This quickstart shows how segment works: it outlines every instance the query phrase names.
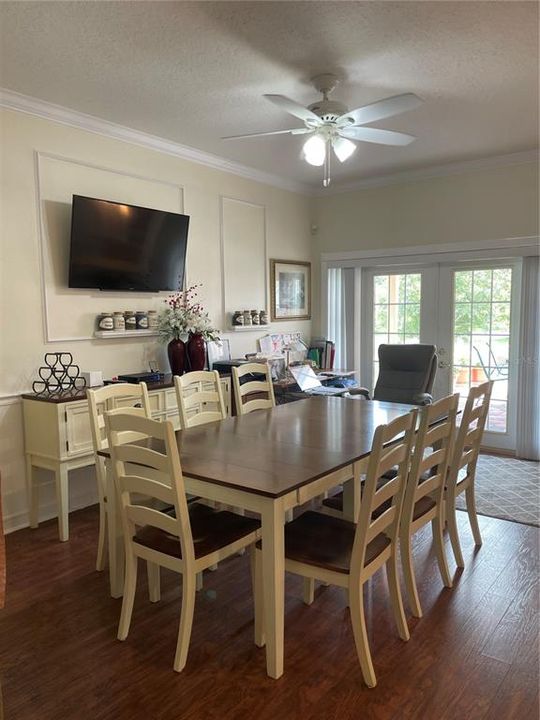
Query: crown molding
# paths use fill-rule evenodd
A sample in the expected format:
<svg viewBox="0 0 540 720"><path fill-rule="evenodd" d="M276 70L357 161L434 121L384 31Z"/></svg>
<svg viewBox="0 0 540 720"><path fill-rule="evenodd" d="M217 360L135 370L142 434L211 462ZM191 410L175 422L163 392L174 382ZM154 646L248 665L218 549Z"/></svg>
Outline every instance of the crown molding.
<svg viewBox="0 0 540 720"><path fill-rule="evenodd" d="M476 171L490 168L539 162L539 149L525 151L437 165L366 178L346 184L341 184L327 190L319 189L313 194L317 196L323 196L341 194L358 190L412 182L427 179Z"/></svg>
<svg viewBox="0 0 540 720"><path fill-rule="evenodd" d="M127 127L4 88L0 88L0 107L25 113L34 116L147 148L221 171L230 173L244 178L292 192L319 197L342 194L359 190L386 186L504 166L538 162L539 150L530 150L438 165L365 178L349 183L337 184L330 188L324 189L265 172L210 153Z"/></svg>
<svg viewBox="0 0 540 720"><path fill-rule="evenodd" d="M0 87L0 107L21 112L37 117L150 149L217 170L230 173L244 178L292 192L308 195L313 194L313 188L308 185L256 169L213 154L105 120L13 91Z"/></svg>
<svg viewBox="0 0 540 720"><path fill-rule="evenodd" d="M488 240L468 241L456 241L452 243L420 245L400 247L387 247L326 253L321 253L321 263L335 263L357 261L367 261L375 259L382 259L400 263L403 257L421 257L424 261L427 256L436 255L440 258L446 255L452 255L458 252L463 257L466 253L496 251L509 251L510 256L535 256L540 254L540 236L534 235L532 236L518 236L506 238L496 238Z"/></svg>

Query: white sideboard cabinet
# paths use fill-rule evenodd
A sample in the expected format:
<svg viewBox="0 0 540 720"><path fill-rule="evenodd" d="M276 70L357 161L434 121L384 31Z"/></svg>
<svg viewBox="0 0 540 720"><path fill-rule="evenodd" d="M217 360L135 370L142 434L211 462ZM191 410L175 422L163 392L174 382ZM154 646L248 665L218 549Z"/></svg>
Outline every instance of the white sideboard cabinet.
<svg viewBox="0 0 540 720"><path fill-rule="evenodd" d="M26 467L30 523L31 527L37 527L39 520L39 485L36 481L34 468L43 468L54 472L58 514L59 536L61 541L69 540L69 522L68 479L70 470L93 465L94 458L86 392L84 390L57 396L26 394L22 396L23 408ZM179 414L174 386L168 378L165 382L148 385L153 419L172 421L175 429L180 427ZM231 388L230 377L222 377L221 381L227 414L231 416Z"/></svg>

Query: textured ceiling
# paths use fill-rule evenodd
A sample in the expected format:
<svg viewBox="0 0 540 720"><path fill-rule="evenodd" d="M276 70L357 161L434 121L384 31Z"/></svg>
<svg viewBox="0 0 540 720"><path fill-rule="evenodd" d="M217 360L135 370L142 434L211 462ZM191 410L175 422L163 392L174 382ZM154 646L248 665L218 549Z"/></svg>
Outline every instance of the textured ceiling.
<svg viewBox="0 0 540 720"><path fill-rule="evenodd" d="M224 135L281 129L302 125L262 98L263 93L280 93L307 105L319 97L308 81L314 74L333 71L344 79L333 96L353 108L393 94L412 91L426 100L420 108L373 125L418 135L410 147L398 148L361 144L352 159L334 170L334 183L344 183L398 171L531 149L538 145L538 3L531 2L4 2L0 3L1 43L0 86L219 155L270 173L315 186L320 185L321 171L300 161L301 138L289 136L232 141L219 140Z"/></svg>

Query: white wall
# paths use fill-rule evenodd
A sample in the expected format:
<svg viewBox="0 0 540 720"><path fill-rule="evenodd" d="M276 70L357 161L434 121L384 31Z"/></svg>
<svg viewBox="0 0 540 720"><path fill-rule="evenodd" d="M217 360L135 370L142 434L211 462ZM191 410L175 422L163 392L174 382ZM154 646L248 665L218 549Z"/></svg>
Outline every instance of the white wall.
<svg viewBox="0 0 540 720"><path fill-rule="evenodd" d="M46 338L90 337L93 313L123 306L159 307L161 299L139 296L92 293L67 290L62 265L62 249L68 239L64 213L51 217L46 212L57 203L66 207L72 186L106 197L182 211L191 216L187 263L189 283L203 283L202 298L216 327L226 328L223 306L227 288L238 288L248 268L238 263L236 270L229 264L222 279L221 235L226 239L225 254L234 257L236 234L240 247L250 243L241 233L242 221L222 228L222 197L238 199L244 203L227 203L227 214L235 221L234 208L254 207L257 220L244 226L255 233L257 272L266 285L262 293L256 287L258 301L248 296L243 307L256 308L263 297L269 310L268 258L312 260L311 213L309 198L179 159L172 156L16 112L4 111L1 116L0 319L0 464L5 521L7 530L27 524L20 393L27 392L46 351L68 350L83 369L101 369L105 376L146 369L148 357L157 353L165 366L165 354L152 339L107 341L90 340L47 342ZM93 495L93 477L88 470L72 472L71 491L72 509ZM233 356L256 350L256 339L266 333L222 334L230 339ZM42 495L43 517L55 514L52 487L43 473L45 485ZM299 331L310 338L310 322L288 322L273 326L274 330Z"/></svg>
<svg viewBox="0 0 540 720"><path fill-rule="evenodd" d="M538 165L531 162L518 165L503 166L379 187L369 188L346 193L319 197L314 205L313 217L317 230L314 240L316 259L323 253L453 243L463 243L464 247L471 242L538 235ZM313 316L315 334L319 331L319 305ZM320 272L318 266L314 268L314 278L319 282Z"/></svg>

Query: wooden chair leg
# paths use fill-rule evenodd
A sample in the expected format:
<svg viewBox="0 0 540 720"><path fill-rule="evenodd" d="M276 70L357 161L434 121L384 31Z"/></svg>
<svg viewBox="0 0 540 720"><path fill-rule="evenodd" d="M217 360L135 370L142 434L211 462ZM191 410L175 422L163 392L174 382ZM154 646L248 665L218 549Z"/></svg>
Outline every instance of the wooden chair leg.
<svg viewBox="0 0 540 720"><path fill-rule="evenodd" d="M133 552L128 551L125 560L125 578L121 614L117 638L120 640L125 640L128 634L132 615L135 593L136 589L138 561Z"/></svg>
<svg viewBox="0 0 540 720"><path fill-rule="evenodd" d="M303 601L306 605L310 605L313 603L314 599L315 582L314 578L305 577L303 580Z"/></svg>
<svg viewBox="0 0 540 720"><path fill-rule="evenodd" d="M182 599L182 605L180 623L176 652L173 667L176 672L181 672L186 664L189 645L192 627L194 612L196 589L196 578L194 573L185 573L183 576Z"/></svg>
<svg viewBox="0 0 540 720"><path fill-rule="evenodd" d="M417 590L412 554L412 539L409 532L401 533L400 540L400 545L401 559L407 594L413 616L420 618L422 617L422 611Z"/></svg>
<svg viewBox="0 0 540 720"><path fill-rule="evenodd" d="M203 576L203 572L198 572L196 578L196 590L197 592L202 590L203 588L204 583Z"/></svg>
<svg viewBox="0 0 540 720"><path fill-rule="evenodd" d="M465 566L460 544L459 535L457 524L457 516L455 506L455 497L449 495L446 505L446 520L448 525L448 529L451 541L453 552L457 566L463 568Z"/></svg>
<svg viewBox="0 0 540 720"><path fill-rule="evenodd" d="M407 641L411 638L404 611L400 585L399 580L397 566L397 555L395 551L386 564L386 570L391 603L394 616L399 635L402 640Z"/></svg>
<svg viewBox="0 0 540 720"><path fill-rule="evenodd" d="M475 497L474 484L472 484L465 490L466 500L466 506L468 515L476 546L482 546L482 539L478 523L476 508Z"/></svg>
<svg viewBox="0 0 540 720"><path fill-rule="evenodd" d="M349 588L349 597L350 613L356 647L363 677L368 687L375 687L377 683L370 652L364 610L362 590L362 585L359 584Z"/></svg>
<svg viewBox="0 0 540 720"><path fill-rule="evenodd" d="M103 571L106 565L107 547L107 512L105 503L100 500L99 507L99 525L98 546L96 562L96 571Z"/></svg>
<svg viewBox="0 0 540 720"><path fill-rule="evenodd" d="M264 622L264 589L261 552L253 546L251 553L251 566L254 604L254 640L257 647L264 647L265 643Z"/></svg>
<svg viewBox="0 0 540 720"><path fill-rule="evenodd" d="M435 517L432 521L432 529L434 542L438 564L443 582L446 587L451 588L453 584L450 574L444 546L443 531L443 522L440 517Z"/></svg>
<svg viewBox="0 0 540 720"><path fill-rule="evenodd" d="M160 591L160 568L158 564L147 561L148 589L150 602L159 602L161 598Z"/></svg>

